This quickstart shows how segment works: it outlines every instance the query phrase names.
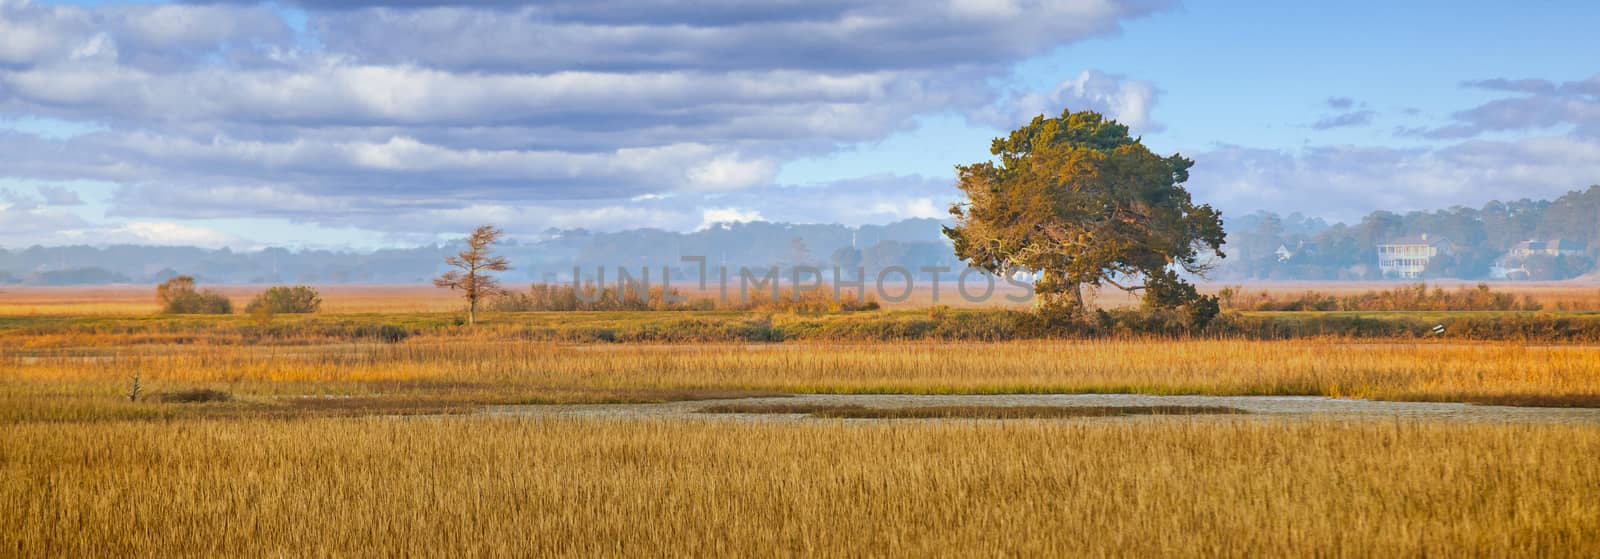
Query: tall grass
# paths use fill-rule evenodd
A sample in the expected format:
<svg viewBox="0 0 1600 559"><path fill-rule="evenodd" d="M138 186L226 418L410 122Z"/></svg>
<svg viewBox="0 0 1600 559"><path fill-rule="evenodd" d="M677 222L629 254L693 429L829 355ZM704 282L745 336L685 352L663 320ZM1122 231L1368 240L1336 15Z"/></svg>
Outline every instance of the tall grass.
<svg viewBox="0 0 1600 559"><path fill-rule="evenodd" d="M1229 312L1201 327L1180 313L1157 311L1099 311L1086 321L1055 321L1024 311L933 308L923 311L829 312L691 311L669 312L634 311L491 313L473 328L454 313L280 315L264 321L245 316L189 317L52 316L0 317L0 348L120 347L150 345L309 345L335 343L397 342L409 339L432 341L605 342L644 343L982 341L1115 338L1278 339L1477 340L1563 343L1600 341L1600 313L1445 312L1335 313Z"/></svg>
<svg viewBox="0 0 1600 559"><path fill-rule="evenodd" d="M0 421L45 421L153 417L429 413L471 410L486 404L659 401L741 393L905 393L909 394L1114 393L1236 395L1310 395L1396 400L1600 406L1600 351L1586 347L1532 347L1515 344L1353 344L1333 342L1295 342L1115 340L967 344L617 345L566 346L515 342L409 341L404 343L284 347L211 346L0 352ZM129 379L136 373L149 393L202 389L224 390L235 397L228 404L178 408L156 402L127 402Z"/></svg>
<svg viewBox="0 0 1600 559"><path fill-rule="evenodd" d="M946 419L879 425L839 422L764 424L461 417L490 404L659 401L788 393L1106 393L1323 396L1513 404L1600 406L1600 351L1592 346L1473 341L1485 339L1582 341L1600 338L1600 317L1580 314L1480 313L1234 313L1207 330L1168 337L1160 315L1114 312L1082 330L1061 329L1024 312L958 309L840 313L723 311L503 313L475 329L458 326L452 314L407 307L404 312L282 317L259 323L247 317L0 316L0 556L533 555L1222 556L1600 556L1600 430L1592 426L1288 421L1252 416L1011 420L1001 424ZM944 408L941 417L994 413ZM134 377L145 395L129 402Z"/></svg>
<svg viewBox="0 0 1600 559"><path fill-rule="evenodd" d="M1218 295L1225 307L1240 310L1279 311L1482 311L1494 310L1600 311L1600 286L1575 282L1557 283L1506 282L1490 283L1437 282L1431 285L1425 284L1398 285L1388 282L1280 282L1208 286L1207 290Z"/></svg>
<svg viewBox="0 0 1600 559"><path fill-rule="evenodd" d="M840 556L1467 556L1592 557L1600 553L1600 431L1595 428L1388 423L1265 423L1229 420L1134 422L1091 420L993 424L946 422L870 426L836 423L793 425L475 419L471 420L133 423L23 426L0 431L0 547L21 556L416 556Z"/></svg>
<svg viewBox="0 0 1600 559"><path fill-rule="evenodd" d="M779 291L761 290L727 293L713 291L690 294L676 288L630 286L626 289L591 284L579 287L568 284L534 284L526 291L505 291L497 293L491 300L487 309L500 312L580 311L643 311L734 310L776 312L845 312L880 309L873 297L862 297L859 289L843 291L836 298L830 288L802 289L785 288Z"/></svg>
<svg viewBox="0 0 1600 559"><path fill-rule="evenodd" d="M1223 288L1217 295L1226 308L1259 311L1540 311L1545 306L1531 295L1517 296L1508 292L1494 290L1485 282L1472 287L1460 287L1450 292L1440 287L1429 288L1425 283L1383 290L1374 290L1342 296L1309 290L1296 295L1278 294L1263 290L1252 292L1241 287Z"/></svg>

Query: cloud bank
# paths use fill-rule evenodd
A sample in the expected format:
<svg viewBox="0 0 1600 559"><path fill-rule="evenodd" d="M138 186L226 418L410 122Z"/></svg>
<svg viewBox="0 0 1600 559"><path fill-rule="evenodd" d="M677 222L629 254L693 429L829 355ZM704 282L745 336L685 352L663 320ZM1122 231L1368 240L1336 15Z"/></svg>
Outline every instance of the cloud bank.
<svg viewBox="0 0 1600 559"><path fill-rule="evenodd" d="M542 226L569 220L538 211L576 202L596 220L662 225L701 217L697 209L668 219L636 199L653 194L710 204L725 195L768 198L799 193L773 185L781 163L909 129L919 113L972 110L996 102L987 80L1004 73L1012 62L1080 39L1116 32L1123 22L1165 7L1163 2L1095 0L764 2L626 0L609 2L296 2L305 24L271 4L223 3L82 7L0 0L0 118L44 119L72 132L50 135L0 128L0 148L13 155L5 177L43 181L98 180L121 185L109 213L132 218L272 217L418 233L436 228L393 216L458 215L488 208L520 208ZM1078 85L1077 96L1117 95L1137 113L1138 93L1100 92L1098 83Z"/></svg>

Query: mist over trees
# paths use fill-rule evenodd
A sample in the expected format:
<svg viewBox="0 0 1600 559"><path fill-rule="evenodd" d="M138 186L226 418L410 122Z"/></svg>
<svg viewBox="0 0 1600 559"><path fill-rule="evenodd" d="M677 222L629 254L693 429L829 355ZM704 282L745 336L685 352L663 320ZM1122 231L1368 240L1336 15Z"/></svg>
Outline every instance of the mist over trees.
<svg viewBox="0 0 1600 559"><path fill-rule="evenodd" d="M672 269L675 283L697 280L699 264L681 261L682 256L703 256L711 270L719 266L760 268L808 263L823 269L846 268L845 277L854 278L857 266L871 273L889 266L955 266L958 262L940 233L941 220L911 219L883 225L852 227L837 224L727 223L692 232L641 229L613 232L550 229L532 239L505 239L495 250L516 264L515 269L498 275L507 285L571 281L575 266L589 280L601 266L608 270L607 281L615 281L615 268L624 265L635 273L649 265L652 277L658 280L663 266ZM0 248L0 285L156 284L183 273L209 284L343 284L347 283L424 284L446 270L443 260L467 247L464 240L435 245L366 251L264 249L256 251L132 245Z"/></svg>
<svg viewBox="0 0 1600 559"><path fill-rule="evenodd" d="M1493 201L1480 208L1459 207L1401 214L1387 211L1373 212L1355 224L1331 224L1296 213L1285 216L1261 212L1228 219L1228 262L1213 277L1228 280L1383 280L1377 269L1377 244L1401 237L1426 235L1434 239L1447 239L1451 244L1450 254L1433 259L1425 278L1498 279L1505 268L1515 266L1518 272L1512 279L1553 280L1568 279L1593 272L1600 253L1600 185L1572 192L1553 201L1537 200ZM1561 254L1537 254L1519 257L1509 254L1523 241L1561 242Z"/></svg>
<svg viewBox="0 0 1600 559"><path fill-rule="evenodd" d="M1290 280L1378 280L1376 245L1386 240L1425 233L1452 241L1454 255L1441 259L1427 275L1431 278L1488 279L1508 252L1524 241L1561 239L1582 250L1565 256L1534 256L1524 263L1529 279L1554 281L1593 273L1600 250L1600 185L1549 201L1521 200L1422 212L1375 212L1352 224L1338 224L1298 214L1225 214L1228 257L1209 276L1217 281ZM698 276L698 266L680 261L679 256L705 256L708 268L790 266L802 258L823 269L839 266L850 280L858 266L873 274L886 267L961 266L941 229L953 222L930 219L913 219L882 225L854 227L832 224L732 223L684 233L645 229L606 233L578 230L548 230L535 239L509 239L496 250L518 265L500 277L509 285L569 281L576 265L591 279L597 267L649 266L658 280L662 265L674 269L674 286L685 287ZM207 284L328 284L355 283L424 284L444 270L442 260L466 246L460 242L373 251L295 250L272 248L256 251L148 246L0 247L0 285L82 285L120 283L155 284L179 275L190 275ZM1277 251L1281 247L1290 254L1286 260Z"/></svg>

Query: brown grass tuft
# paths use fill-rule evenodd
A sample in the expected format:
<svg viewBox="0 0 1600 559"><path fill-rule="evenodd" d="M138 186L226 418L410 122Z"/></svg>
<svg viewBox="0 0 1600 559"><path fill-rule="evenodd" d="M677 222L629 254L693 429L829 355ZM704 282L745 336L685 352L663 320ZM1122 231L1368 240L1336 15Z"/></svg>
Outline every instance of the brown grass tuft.
<svg viewBox="0 0 1600 559"><path fill-rule="evenodd" d="M232 395L224 391L212 389L191 389L178 391L157 393L153 396L157 401L165 403L194 403L227 402L232 400Z"/></svg>
<svg viewBox="0 0 1600 559"><path fill-rule="evenodd" d="M1473 404L1484 405L1532 407L1573 408L1600 408L1600 394L1505 394L1497 395L1465 396L1462 401Z"/></svg>

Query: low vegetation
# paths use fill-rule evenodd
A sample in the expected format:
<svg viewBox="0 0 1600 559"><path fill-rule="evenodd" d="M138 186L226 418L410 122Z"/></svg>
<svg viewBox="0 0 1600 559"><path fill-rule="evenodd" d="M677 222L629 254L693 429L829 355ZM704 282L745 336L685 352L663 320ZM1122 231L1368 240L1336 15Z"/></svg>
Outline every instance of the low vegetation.
<svg viewBox="0 0 1600 559"><path fill-rule="evenodd" d="M1494 291L1488 284L1479 283L1474 287L1461 287L1449 292L1441 287L1430 288L1424 283L1382 290L1371 290L1360 294L1336 295L1310 290L1297 294L1274 294L1266 290L1250 291L1242 287L1223 288L1217 295L1225 308L1256 311L1539 311L1545 307L1531 295L1517 296L1511 293Z"/></svg>
<svg viewBox="0 0 1600 559"><path fill-rule="evenodd" d="M233 310L232 302L225 296L213 290L197 291L194 278L187 276L176 276L157 286L157 299L164 314L231 314Z"/></svg>
<svg viewBox="0 0 1600 559"><path fill-rule="evenodd" d="M504 291L496 294L488 306L489 310L505 312L576 311L590 312L605 311L697 311L726 310L821 313L830 312L849 312L880 309L878 303L870 297L861 298L858 290L847 291L836 297L829 286L813 290L782 289L775 297L770 290L755 290L742 294L735 292L724 298L718 294L689 294L676 288L629 286L625 290L614 287L598 287L591 283L580 288L569 284L533 284L527 292Z"/></svg>
<svg viewBox="0 0 1600 559"><path fill-rule="evenodd" d="M159 402L170 403L193 403L226 402L232 399L231 395L227 392L219 390L199 388L154 394L154 398Z"/></svg>
<svg viewBox="0 0 1600 559"><path fill-rule="evenodd" d="M870 343L931 341L994 342L1013 340L1046 340L1167 338L1265 340L1320 339L1392 341L1505 341L1551 343L1600 343L1600 313L1456 312L1226 312L1201 327L1183 310L1112 310L1093 313L1090 321L1056 321L1026 311L936 308L919 311L825 312L699 311L665 312L548 312L495 314L473 328L463 328L464 322L456 313L283 315L267 323L240 315L228 317L0 316L0 346L32 349L164 345L305 345L371 342L396 343L410 339L429 341L603 343L704 343L841 342Z"/></svg>
<svg viewBox="0 0 1600 559"><path fill-rule="evenodd" d="M245 308L245 313L255 315L260 313L275 314L305 314L318 312L321 308L322 300L316 289L306 286L277 286L270 288L256 296Z"/></svg>

